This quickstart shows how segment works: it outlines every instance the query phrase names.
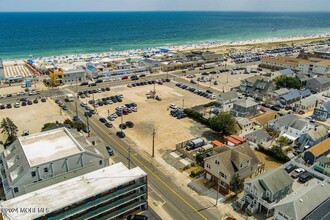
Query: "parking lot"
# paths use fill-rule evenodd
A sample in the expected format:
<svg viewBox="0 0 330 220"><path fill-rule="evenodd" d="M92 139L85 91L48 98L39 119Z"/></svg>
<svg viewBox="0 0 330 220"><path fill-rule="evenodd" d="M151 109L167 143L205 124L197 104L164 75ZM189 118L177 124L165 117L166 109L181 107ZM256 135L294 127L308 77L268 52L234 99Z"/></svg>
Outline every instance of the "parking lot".
<svg viewBox="0 0 330 220"><path fill-rule="evenodd" d="M100 99L106 97L122 94L123 96L122 102L114 103L110 105L105 105L97 107L97 113L99 117L107 118L109 112L110 114L116 112L115 108L122 105L133 102L137 104L137 112L133 112L123 116L123 122L130 121L134 123L134 128L126 128L124 131L127 136L146 152L151 153L152 143L152 137L153 129L155 129L155 151L156 155L159 155L166 150L175 149L175 145L186 140L200 136L203 134L207 136L210 132L210 130L188 118L178 119L170 115L170 110L169 105L172 103L179 107L192 107L199 104L206 104L212 100L197 95L189 91L178 88L171 82L167 82L162 85L156 84L155 87L156 94L161 98L161 102L154 99L148 99L147 96L154 89L154 85L146 85L133 88L123 87L117 87L108 92L96 93L94 95L94 99ZM121 116L111 122L116 130L120 130L119 125L121 122ZM88 102L92 97L82 99L83 102ZM109 129L109 134L116 131L112 129Z"/></svg>
<svg viewBox="0 0 330 220"><path fill-rule="evenodd" d="M18 132L18 136L22 135L23 130L27 130L31 133L36 133L41 131L41 129L45 123L58 121L63 122L67 117L64 113L60 113L59 108L54 102L49 99L44 103L40 102L36 104L29 105L23 106L16 108L14 106L10 109L0 109L1 118L8 117L14 121L19 130ZM5 140L4 134L0 134L0 140L3 141Z"/></svg>

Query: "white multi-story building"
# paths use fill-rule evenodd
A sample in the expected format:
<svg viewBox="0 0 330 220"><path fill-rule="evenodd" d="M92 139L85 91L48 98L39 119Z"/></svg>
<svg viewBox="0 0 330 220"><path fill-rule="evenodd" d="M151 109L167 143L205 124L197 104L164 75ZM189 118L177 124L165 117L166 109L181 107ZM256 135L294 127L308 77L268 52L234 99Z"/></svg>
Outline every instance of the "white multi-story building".
<svg viewBox="0 0 330 220"><path fill-rule="evenodd" d="M41 189L0 203L0 209L4 208L7 210L13 210L13 212L7 212L2 214L3 219L13 220L20 219L124 219L126 215L137 210L144 210L148 208L147 197L147 175L141 168L137 167L129 169L121 163L117 163L71 179Z"/></svg>
<svg viewBox="0 0 330 220"><path fill-rule="evenodd" d="M7 200L48 186L98 169L108 165L108 161L98 154L88 151L83 148L89 145L81 134L70 131L65 128L60 128L19 138L1 153L0 162L0 172L4 193Z"/></svg>

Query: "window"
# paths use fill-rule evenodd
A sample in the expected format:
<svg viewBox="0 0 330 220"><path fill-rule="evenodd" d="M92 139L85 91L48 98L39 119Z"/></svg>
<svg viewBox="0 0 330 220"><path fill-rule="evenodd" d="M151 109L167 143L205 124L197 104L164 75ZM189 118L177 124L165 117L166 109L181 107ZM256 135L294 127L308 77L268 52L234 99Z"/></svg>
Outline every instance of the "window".
<svg viewBox="0 0 330 220"><path fill-rule="evenodd" d="M14 190L15 193L19 192L18 187L15 187Z"/></svg>
<svg viewBox="0 0 330 220"><path fill-rule="evenodd" d="M215 164L219 165L220 163L220 161L216 160L215 159Z"/></svg>
<svg viewBox="0 0 330 220"><path fill-rule="evenodd" d="M270 192L268 191L266 191L266 197L270 197Z"/></svg>
<svg viewBox="0 0 330 220"><path fill-rule="evenodd" d="M209 169L211 169L211 166L208 164L205 166Z"/></svg>
<svg viewBox="0 0 330 220"><path fill-rule="evenodd" d="M46 166L44 169L44 172L48 172L48 168Z"/></svg>
<svg viewBox="0 0 330 220"><path fill-rule="evenodd" d="M103 161L101 159L99 162L99 165L102 165Z"/></svg>
<svg viewBox="0 0 330 220"><path fill-rule="evenodd" d="M32 177L35 177L36 176L36 172L34 171L31 172Z"/></svg>

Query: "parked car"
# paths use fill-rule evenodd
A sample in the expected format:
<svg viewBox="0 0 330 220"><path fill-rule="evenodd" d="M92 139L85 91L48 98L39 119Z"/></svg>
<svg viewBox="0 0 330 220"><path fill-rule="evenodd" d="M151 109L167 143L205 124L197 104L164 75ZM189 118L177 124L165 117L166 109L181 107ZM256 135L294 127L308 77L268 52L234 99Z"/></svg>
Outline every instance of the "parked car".
<svg viewBox="0 0 330 220"><path fill-rule="evenodd" d="M106 122L105 125L106 127L111 128L113 127L112 123L108 122Z"/></svg>
<svg viewBox="0 0 330 220"><path fill-rule="evenodd" d="M301 168L299 168L295 169L292 173L291 176L296 179L297 178L303 173L305 172L305 170Z"/></svg>
<svg viewBox="0 0 330 220"><path fill-rule="evenodd" d="M134 123L131 121L127 121L126 124L128 128L133 128L134 127Z"/></svg>
<svg viewBox="0 0 330 220"><path fill-rule="evenodd" d="M273 107L272 105L270 109L276 111L280 111L280 108L279 107L274 105Z"/></svg>
<svg viewBox="0 0 330 220"><path fill-rule="evenodd" d="M99 121L102 123L106 123L108 121L104 118L99 118Z"/></svg>
<svg viewBox="0 0 330 220"><path fill-rule="evenodd" d="M7 110L8 109L12 108L12 104L8 103L6 106Z"/></svg>
<svg viewBox="0 0 330 220"><path fill-rule="evenodd" d="M116 135L121 138L125 138L126 135L125 134L123 131L118 131L117 130Z"/></svg>
<svg viewBox="0 0 330 220"><path fill-rule="evenodd" d="M88 111L83 114L87 117L92 117L92 113L89 111Z"/></svg>
<svg viewBox="0 0 330 220"><path fill-rule="evenodd" d="M80 121L80 120L79 116L75 116L77 115L73 116L73 121Z"/></svg>
<svg viewBox="0 0 330 220"><path fill-rule="evenodd" d="M110 156L114 155L114 151L113 150L110 146L106 146L106 149L108 153Z"/></svg>
<svg viewBox="0 0 330 220"><path fill-rule="evenodd" d="M68 110L68 108L65 104L62 108L62 110Z"/></svg>
<svg viewBox="0 0 330 220"><path fill-rule="evenodd" d="M46 102L46 98L44 96L42 99L41 97L41 102L44 102L42 103Z"/></svg>
<svg viewBox="0 0 330 220"><path fill-rule="evenodd" d="M127 220L148 220L148 217L144 215L139 215L135 214L133 215L129 215L127 218Z"/></svg>
<svg viewBox="0 0 330 220"><path fill-rule="evenodd" d="M296 167L294 165L290 164L288 165L283 169L288 173L291 173Z"/></svg>
<svg viewBox="0 0 330 220"><path fill-rule="evenodd" d="M119 125L119 128L122 129L126 129L127 127L128 126L124 123L123 123Z"/></svg>
<svg viewBox="0 0 330 220"><path fill-rule="evenodd" d="M299 176L299 182L304 183L305 183L314 177L310 174L311 173L305 172L303 173Z"/></svg>

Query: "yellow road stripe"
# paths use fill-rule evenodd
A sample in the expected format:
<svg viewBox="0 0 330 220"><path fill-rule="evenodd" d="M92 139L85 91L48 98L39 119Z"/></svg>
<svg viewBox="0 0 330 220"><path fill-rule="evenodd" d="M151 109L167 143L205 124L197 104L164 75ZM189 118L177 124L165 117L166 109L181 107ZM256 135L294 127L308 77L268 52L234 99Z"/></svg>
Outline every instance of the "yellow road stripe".
<svg viewBox="0 0 330 220"><path fill-rule="evenodd" d="M149 172L153 175L162 183L172 192L187 205L194 211L203 219L207 220L207 218L195 208L185 199L181 196L175 191L166 183L158 176L151 170L134 156L134 155L131 154L131 158L133 158ZM92 123L102 131L108 136L110 137L110 139L123 149L127 154L128 152L128 150L114 139L113 137L109 136L107 132L97 124L93 121L91 120L88 122ZM82 112L80 109L78 110L81 112Z"/></svg>

